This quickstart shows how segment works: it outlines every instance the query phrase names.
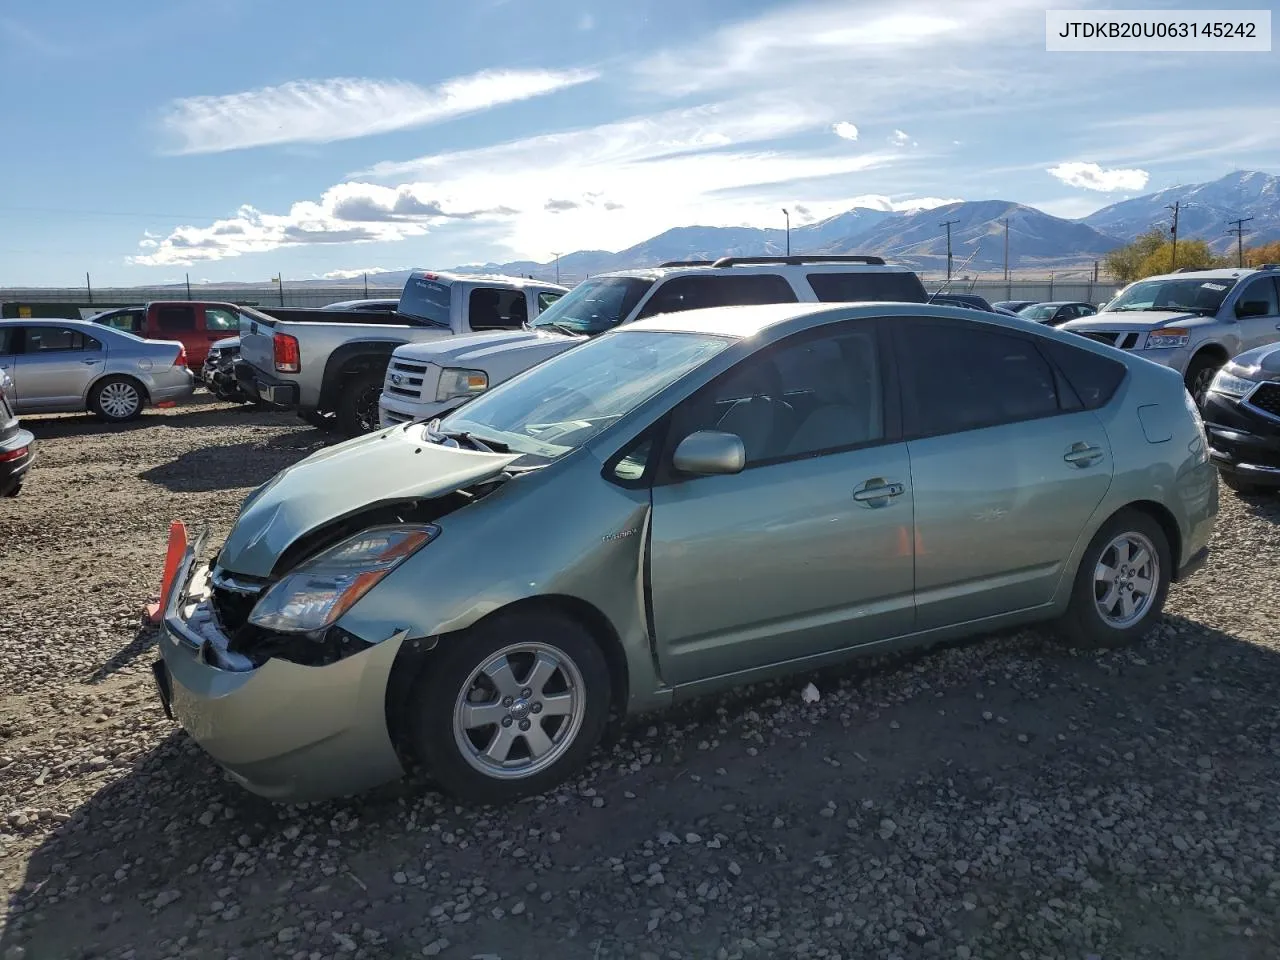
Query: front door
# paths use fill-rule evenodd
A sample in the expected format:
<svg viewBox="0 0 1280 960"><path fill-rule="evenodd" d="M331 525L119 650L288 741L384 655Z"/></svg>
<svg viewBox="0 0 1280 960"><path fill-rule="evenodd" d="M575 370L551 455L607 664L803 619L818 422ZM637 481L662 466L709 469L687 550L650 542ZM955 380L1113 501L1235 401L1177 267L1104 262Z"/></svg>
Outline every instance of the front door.
<svg viewBox="0 0 1280 960"><path fill-rule="evenodd" d="M75 328L33 324L27 325L23 352L16 357L14 377L17 397L16 412L79 409L91 382L104 370L106 355L102 342Z"/></svg>
<svg viewBox="0 0 1280 960"><path fill-rule="evenodd" d="M747 358L673 411L667 457L678 440L700 429L738 434L746 450L746 469L735 475L691 477L660 471L653 490L649 576L660 667L668 683L690 683L909 633L913 623L912 488L905 444L899 440L896 416L886 416L886 402L897 395L887 385L876 320L863 320L833 325L790 338Z"/></svg>
<svg viewBox="0 0 1280 960"><path fill-rule="evenodd" d="M1075 545L1111 485L1112 451L1101 421L1056 373L1036 343L1041 338L976 321L906 320L894 326L903 375L904 419L915 500L916 627L923 631L1040 606L1051 601Z"/></svg>

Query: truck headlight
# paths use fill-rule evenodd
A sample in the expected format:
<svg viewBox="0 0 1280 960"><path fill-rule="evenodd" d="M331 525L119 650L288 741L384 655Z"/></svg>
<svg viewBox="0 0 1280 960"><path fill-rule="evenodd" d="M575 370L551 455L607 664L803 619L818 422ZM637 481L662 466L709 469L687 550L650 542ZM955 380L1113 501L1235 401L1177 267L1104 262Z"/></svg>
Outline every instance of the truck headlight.
<svg viewBox="0 0 1280 960"><path fill-rule="evenodd" d="M1189 333L1186 329L1174 328L1165 328L1152 332L1148 337L1144 348L1148 349L1185 347L1189 341Z"/></svg>
<svg viewBox="0 0 1280 960"><path fill-rule="evenodd" d="M394 525L369 528L329 548L297 567L266 591L249 615L249 622L266 629L288 633L306 633L326 628L338 619L365 594L409 557L440 534L440 527L433 525Z"/></svg>
<svg viewBox="0 0 1280 960"><path fill-rule="evenodd" d="M1254 381L1228 373L1221 368L1215 375L1209 387L1209 391L1226 396L1239 398L1250 392L1257 385Z"/></svg>
<svg viewBox="0 0 1280 960"><path fill-rule="evenodd" d="M436 397L437 402L448 400L457 397L468 396L484 392L488 386L487 374L483 371L457 368L443 368L437 388Z"/></svg>

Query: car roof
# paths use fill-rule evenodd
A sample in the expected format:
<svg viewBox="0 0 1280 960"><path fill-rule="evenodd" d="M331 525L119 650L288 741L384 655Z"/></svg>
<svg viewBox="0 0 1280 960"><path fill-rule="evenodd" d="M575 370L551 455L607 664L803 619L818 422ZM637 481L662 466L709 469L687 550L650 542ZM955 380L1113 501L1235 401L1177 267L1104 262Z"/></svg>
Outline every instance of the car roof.
<svg viewBox="0 0 1280 960"><path fill-rule="evenodd" d="M645 331L701 334L739 338L747 338L785 324L791 330L817 325L828 320L884 316L957 319L973 322L992 322L1016 330L1039 329L1040 325L1021 317L974 310L966 307L902 302L867 302L845 303L819 302L787 303L705 308L658 315L629 323L610 332L609 336Z"/></svg>
<svg viewBox="0 0 1280 960"><path fill-rule="evenodd" d="M1217 268L1210 269L1162 274L1144 278L1136 282L1142 282L1156 280L1195 279L1237 279L1264 271L1246 268Z"/></svg>
<svg viewBox="0 0 1280 960"><path fill-rule="evenodd" d="M115 330L116 328L108 327L86 320L57 317L27 317L23 318L6 318L0 319L0 323L8 326L27 325L44 325L55 324L61 326L65 326L89 332L95 333L104 329Z"/></svg>
<svg viewBox="0 0 1280 960"><path fill-rule="evenodd" d="M499 282L522 289L527 287L568 291L569 287L549 281L498 274L470 274L422 269L414 269L409 276L450 283L465 282L483 282L492 283Z"/></svg>
<svg viewBox="0 0 1280 960"><path fill-rule="evenodd" d="M716 267L711 263L686 263L664 266L622 269L592 275L590 279L633 278L657 280L679 275L714 275L725 276L739 274L775 274L798 270L807 273L841 272L891 273L915 273L910 267L896 263L874 264L814 260L803 264L789 264L780 260L776 262L746 264L740 263L724 267Z"/></svg>

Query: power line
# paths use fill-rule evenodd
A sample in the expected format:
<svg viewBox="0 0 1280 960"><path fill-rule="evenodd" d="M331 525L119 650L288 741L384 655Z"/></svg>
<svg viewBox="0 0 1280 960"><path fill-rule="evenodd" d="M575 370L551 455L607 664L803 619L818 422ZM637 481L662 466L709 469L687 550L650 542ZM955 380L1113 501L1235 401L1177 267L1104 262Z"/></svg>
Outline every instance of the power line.
<svg viewBox="0 0 1280 960"><path fill-rule="evenodd" d="M1248 217L1227 221L1235 227L1226 231L1229 234L1235 234L1237 241L1238 267L1243 267L1243 251L1242 240L1244 231L1243 224L1251 221L1254 217Z"/></svg>

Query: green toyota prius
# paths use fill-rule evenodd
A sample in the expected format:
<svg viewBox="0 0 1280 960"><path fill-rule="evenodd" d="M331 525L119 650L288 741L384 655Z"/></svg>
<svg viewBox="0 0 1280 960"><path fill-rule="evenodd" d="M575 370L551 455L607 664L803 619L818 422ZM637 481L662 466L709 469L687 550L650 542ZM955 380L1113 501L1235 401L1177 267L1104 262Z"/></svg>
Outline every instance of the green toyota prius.
<svg viewBox="0 0 1280 960"><path fill-rule="evenodd" d="M245 788L273 799L304 800L356 792L420 765L449 793L495 803L551 788L585 764L612 714L636 714L737 684L803 671L866 653L916 646L1036 621L1053 621L1068 644L1109 646L1142 637L1159 619L1168 588L1204 561L1217 510L1217 487L1200 418L1177 372L1082 337L1012 317L932 305L872 303L733 307L653 317L618 329L539 365L435 421L403 424L319 451L250 494L226 540L215 550L198 534L186 549L163 602L164 631L155 675L165 709Z"/></svg>

